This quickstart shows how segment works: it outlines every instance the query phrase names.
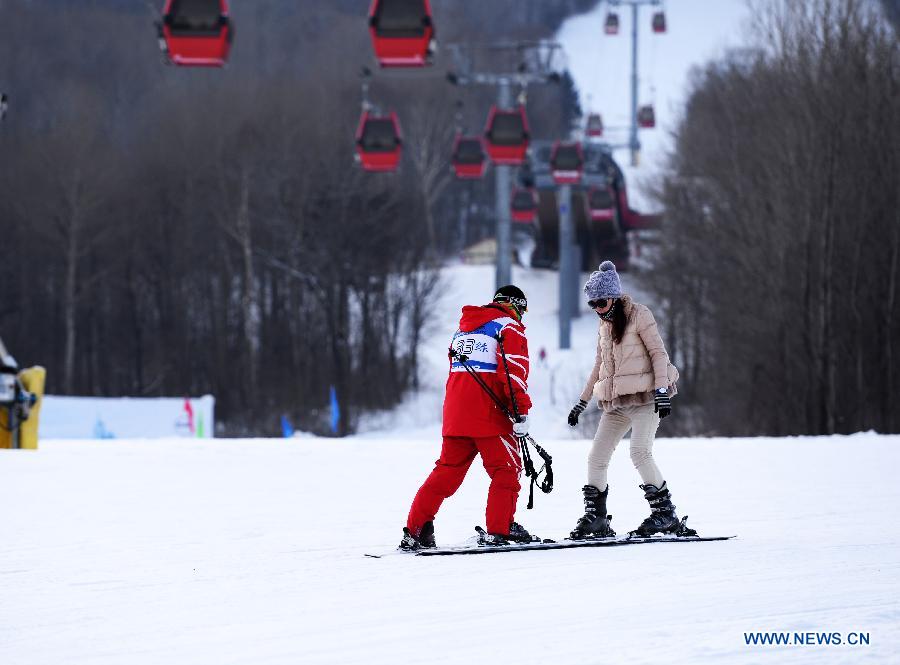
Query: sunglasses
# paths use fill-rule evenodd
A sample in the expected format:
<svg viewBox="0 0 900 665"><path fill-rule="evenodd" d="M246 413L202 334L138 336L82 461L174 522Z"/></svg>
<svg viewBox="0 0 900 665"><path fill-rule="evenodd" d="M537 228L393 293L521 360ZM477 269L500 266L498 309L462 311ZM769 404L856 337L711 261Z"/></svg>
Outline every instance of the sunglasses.
<svg viewBox="0 0 900 665"><path fill-rule="evenodd" d="M592 300L588 301L588 306L593 309L606 307L611 300L607 298L602 298L600 299Z"/></svg>

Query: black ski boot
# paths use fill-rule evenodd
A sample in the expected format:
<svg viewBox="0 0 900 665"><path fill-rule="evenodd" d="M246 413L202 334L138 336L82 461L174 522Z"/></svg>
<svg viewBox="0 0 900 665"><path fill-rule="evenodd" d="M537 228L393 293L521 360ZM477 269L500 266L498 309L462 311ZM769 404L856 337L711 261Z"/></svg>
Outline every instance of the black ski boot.
<svg viewBox="0 0 900 665"><path fill-rule="evenodd" d="M433 522L429 520L423 524L418 537L419 542L423 548L436 548L435 534Z"/></svg>
<svg viewBox="0 0 900 665"><path fill-rule="evenodd" d="M433 522L428 520L420 529L418 535L414 535L407 527L402 528L404 535L398 547L399 550L413 551L421 549L436 547Z"/></svg>
<svg viewBox="0 0 900 665"><path fill-rule="evenodd" d="M538 542L541 540L537 537L531 535L526 529L516 522L512 522L510 526L508 538L511 542L519 543Z"/></svg>
<svg viewBox="0 0 900 665"><path fill-rule="evenodd" d="M645 492L644 497L651 506L651 515L643 521L639 527L630 533L631 536L646 537L658 534L687 535L697 535L695 531L687 528L686 524L679 520L676 514L665 480L659 488L651 484L638 485Z"/></svg>
<svg viewBox="0 0 900 665"><path fill-rule="evenodd" d="M483 546L505 546L511 544L507 536L497 534L493 534L481 531L478 537L478 545Z"/></svg>
<svg viewBox="0 0 900 665"><path fill-rule="evenodd" d="M540 542L539 538L530 534L527 530L516 522L512 522L509 529L509 534L504 534L488 533L478 528L479 538L479 545L498 546L523 543L536 542Z"/></svg>
<svg viewBox="0 0 900 665"><path fill-rule="evenodd" d="M587 484L583 489L585 508L585 514L578 521L575 528L570 534L569 540L581 540L612 537L616 535L610 524L611 516L607 514L607 498L609 489L607 484L606 489L601 493L597 487Z"/></svg>

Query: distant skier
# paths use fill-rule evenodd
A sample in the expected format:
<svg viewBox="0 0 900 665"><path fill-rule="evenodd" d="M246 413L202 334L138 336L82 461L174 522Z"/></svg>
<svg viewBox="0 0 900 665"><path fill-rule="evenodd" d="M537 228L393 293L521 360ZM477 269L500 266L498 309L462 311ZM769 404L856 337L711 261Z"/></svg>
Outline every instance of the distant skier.
<svg viewBox="0 0 900 665"><path fill-rule="evenodd" d="M527 310L527 300L522 290L512 284L498 289L491 303L484 306L463 306L459 327L451 342L452 355L443 408L443 442L440 456L433 470L417 493L411 507L400 548L410 550L436 546L433 521L443 501L454 494L460 486L474 458L479 454L491 480L487 499L485 544L502 545L511 542L529 542L533 537L514 518L520 486L519 479L523 468L517 438L528 435L528 412L532 404L527 392L529 355L522 317ZM519 412L521 421L513 424L465 367L464 363L480 377L491 391L507 404L511 412ZM500 350L505 351L505 364Z"/></svg>
<svg viewBox="0 0 900 665"><path fill-rule="evenodd" d="M630 451L632 461L643 481L641 486L652 513L632 534L645 537L659 533L696 534L679 521L666 483L652 456L652 447L660 419L671 414L671 396L676 394L677 369L671 364L651 310L622 293L619 277L612 262L604 261L590 277L584 288L589 305L600 318L597 352L594 366L580 399L568 416L568 424L574 427L592 397L596 397L603 412L588 458L588 484L583 487L585 514L578 521L570 537L577 539L615 536L607 516L607 472L612 453L626 432L631 428Z"/></svg>

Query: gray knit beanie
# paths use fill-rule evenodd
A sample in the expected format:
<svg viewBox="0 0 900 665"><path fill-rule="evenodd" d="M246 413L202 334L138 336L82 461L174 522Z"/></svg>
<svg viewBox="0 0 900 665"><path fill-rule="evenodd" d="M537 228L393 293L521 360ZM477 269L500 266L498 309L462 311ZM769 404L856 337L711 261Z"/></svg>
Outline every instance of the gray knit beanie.
<svg viewBox="0 0 900 665"><path fill-rule="evenodd" d="M593 272L584 287L584 291L587 297L588 301L604 298L618 298L622 297L622 291L620 281L614 263L608 260L601 263L598 271Z"/></svg>

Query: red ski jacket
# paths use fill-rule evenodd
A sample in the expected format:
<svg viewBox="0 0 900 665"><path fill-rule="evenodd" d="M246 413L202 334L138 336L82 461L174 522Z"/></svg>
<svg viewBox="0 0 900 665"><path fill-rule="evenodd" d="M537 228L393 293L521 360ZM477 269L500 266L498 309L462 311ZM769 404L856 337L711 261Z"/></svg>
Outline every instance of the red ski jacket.
<svg viewBox="0 0 900 665"><path fill-rule="evenodd" d="M451 340L452 349L469 357L467 366L476 372L508 408L513 413L510 391L510 383L519 414L526 415L532 404L527 392L527 382L529 371L529 357L524 325L515 318L511 308L501 303L492 303L485 306L467 306L463 308L458 330ZM443 436L487 437L512 432L511 421L458 360L451 359L443 410ZM508 381L497 338L498 334L502 341L509 369Z"/></svg>

